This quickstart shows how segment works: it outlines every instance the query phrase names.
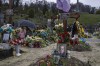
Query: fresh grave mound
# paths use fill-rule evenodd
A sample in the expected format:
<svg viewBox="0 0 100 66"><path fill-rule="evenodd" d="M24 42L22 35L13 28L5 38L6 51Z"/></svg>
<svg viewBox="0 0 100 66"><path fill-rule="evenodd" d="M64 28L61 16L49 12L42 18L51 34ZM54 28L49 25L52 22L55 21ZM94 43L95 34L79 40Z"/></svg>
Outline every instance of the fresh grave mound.
<svg viewBox="0 0 100 66"><path fill-rule="evenodd" d="M89 66L91 65L89 63L85 63L73 57L69 58L71 59L66 58L62 58L59 63L58 65L54 64L54 61L52 57L48 59L50 61L50 66ZM35 63L31 64L30 66L49 66L49 65L47 65L47 60L46 62L45 58L43 58L41 59ZM39 63L40 61L40 65Z"/></svg>
<svg viewBox="0 0 100 66"><path fill-rule="evenodd" d="M73 45L75 46L69 45L67 45L67 50L76 51L82 52L83 51L92 51L91 46L89 44L83 43L84 44Z"/></svg>

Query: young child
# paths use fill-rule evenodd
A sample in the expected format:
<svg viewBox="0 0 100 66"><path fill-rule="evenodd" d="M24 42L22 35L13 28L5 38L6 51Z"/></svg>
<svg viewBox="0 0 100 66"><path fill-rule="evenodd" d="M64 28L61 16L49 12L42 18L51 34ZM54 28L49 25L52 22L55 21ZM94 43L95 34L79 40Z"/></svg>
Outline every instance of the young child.
<svg viewBox="0 0 100 66"><path fill-rule="evenodd" d="M21 46L18 39L16 38L12 41L15 43L12 43L16 45L15 46L16 56L20 56L22 54L20 52Z"/></svg>
<svg viewBox="0 0 100 66"><path fill-rule="evenodd" d="M20 28L20 30L18 34L19 40L20 38L21 43L24 43L24 41L26 34L26 28L24 27L25 28Z"/></svg>
<svg viewBox="0 0 100 66"><path fill-rule="evenodd" d="M20 47L21 47L19 42L19 38L18 33L20 32L20 28L19 28L14 31L13 32L13 40L12 38L11 43L15 45L15 48L16 56L20 56L21 55L20 51Z"/></svg>

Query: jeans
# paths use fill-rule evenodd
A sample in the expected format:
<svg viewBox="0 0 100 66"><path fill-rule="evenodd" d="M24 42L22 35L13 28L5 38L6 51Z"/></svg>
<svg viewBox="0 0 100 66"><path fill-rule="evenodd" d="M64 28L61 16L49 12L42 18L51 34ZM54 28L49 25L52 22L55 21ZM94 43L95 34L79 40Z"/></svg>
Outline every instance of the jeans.
<svg viewBox="0 0 100 66"><path fill-rule="evenodd" d="M20 53L20 45L16 44L18 45L15 45L15 48L16 54Z"/></svg>

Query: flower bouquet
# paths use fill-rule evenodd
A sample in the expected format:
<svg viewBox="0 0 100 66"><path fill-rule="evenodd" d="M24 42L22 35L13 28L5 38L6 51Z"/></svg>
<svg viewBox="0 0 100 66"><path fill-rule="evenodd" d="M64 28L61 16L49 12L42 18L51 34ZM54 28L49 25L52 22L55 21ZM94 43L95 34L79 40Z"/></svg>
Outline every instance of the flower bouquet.
<svg viewBox="0 0 100 66"><path fill-rule="evenodd" d="M21 44L23 42L19 39L12 39L14 40L10 40L10 44L14 45Z"/></svg>
<svg viewBox="0 0 100 66"><path fill-rule="evenodd" d="M60 33L58 34L59 40L58 38L58 43L68 43L70 40L70 34L67 32L62 32L64 33Z"/></svg>
<svg viewBox="0 0 100 66"><path fill-rule="evenodd" d="M47 42L44 40L43 39L43 38L36 36L35 37L35 42L41 43L38 45L42 45L40 46L43 47L47 46Z"/></svg>
<svg viewBox="0 0 100 66"><path fill-rule="evenodd" d="M13 30L11 26L11 24L5 24L7 25L3 25L0 29L0 32L7 31L8 31L10 34Z"/></svg>
<svg viewBox="0 0 100 66"><path fill-rule="evenodd" d="M58 36L56 32L57 31L53 31L53 34L51 36L48 32L49 36L48 34L48 40L51 42L56 42L58 40Z"/></svg>
<svg viewBox="0 0 100 66"><path fill-rule="evenodd" d="M59 33L64 32L63 28L63 24L61 23L62 24L55 25L56 32Z"/></svg>
<svg viewBox="0 0 100 66"><path fill-rule="evenodd" d="M45 43L47 42L38 36L27 36L25 40L28 44L30 47L39 47L42 46L40 47L45 47L47 43ZM38 45L39 46L37 46L37 45Z"/></svg>

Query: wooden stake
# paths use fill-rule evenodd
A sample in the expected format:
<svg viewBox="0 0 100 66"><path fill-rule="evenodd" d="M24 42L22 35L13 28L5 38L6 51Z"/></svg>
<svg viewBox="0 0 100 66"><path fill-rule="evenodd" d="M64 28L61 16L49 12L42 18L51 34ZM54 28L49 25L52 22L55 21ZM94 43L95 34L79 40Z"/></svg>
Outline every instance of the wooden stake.
<svg viewBox="0 0 100 66"><path fill-rule="evenodd" d="M64 32L67 32L67 20L63 20L63 26Z"/></svg>

